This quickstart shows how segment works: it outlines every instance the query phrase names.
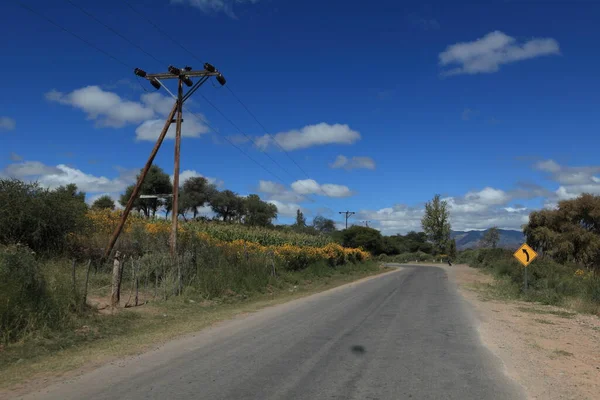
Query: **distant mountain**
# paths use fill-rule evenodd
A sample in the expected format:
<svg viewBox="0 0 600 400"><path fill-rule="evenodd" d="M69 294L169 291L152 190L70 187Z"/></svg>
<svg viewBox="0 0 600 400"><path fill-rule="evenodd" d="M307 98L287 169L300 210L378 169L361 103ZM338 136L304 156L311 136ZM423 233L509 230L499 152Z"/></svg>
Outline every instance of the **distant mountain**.
<svg viewBox="0 0 600 400"><path fill-rule="evenodd" d="M463 250L471 248L480 248L480 241L486 231L451 231L451 238L456 239L457 249L459 250ZM500 239L498 245L498 247L513 249L518 248L525 240L524 234L520 231L499 229Z"/></svg>

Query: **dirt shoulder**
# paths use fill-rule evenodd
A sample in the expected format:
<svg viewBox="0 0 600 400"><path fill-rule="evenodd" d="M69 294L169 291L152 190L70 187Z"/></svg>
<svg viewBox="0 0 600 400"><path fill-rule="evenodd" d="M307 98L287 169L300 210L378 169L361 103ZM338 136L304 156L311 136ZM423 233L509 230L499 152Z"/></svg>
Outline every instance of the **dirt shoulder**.
<svg viewBox="0 0 600 400"><path fill-rule="evenodd" d="M30 360L23 360L0 370L0 399L12 399L76 377L107 364L119 363L126 359L167 346L175 340L183 340L201 330L218 325L226 321L234 321L246 315L266 308L284 303L292 304L314 294L319 295L367 280L386 273L393 273L397 270L380 265L376 270L359 272L352 274L338 275L323 280L302 282L287 291L255 298L233 304L167 303L136 309L122 309L121 313L135 313L135 325L128 328L126 334L105 340L92 341L86 346L79 346L62 350Z"/></svg>
<svg viewBox="0 0 600 400"><path fill-rule="evenodd" d="M472 304L479 323L478 328L482 340L489 349L502 360L506 368L506 373L525 388L530 399L552 400L557 399L598 399L600 395L600 320L597 316L578 314L569 310L528 302L499 300L489 297L490 288L494 283L493 277L465 265L457 265L450 267L444 267L457 284L462 295Z"/></svg>

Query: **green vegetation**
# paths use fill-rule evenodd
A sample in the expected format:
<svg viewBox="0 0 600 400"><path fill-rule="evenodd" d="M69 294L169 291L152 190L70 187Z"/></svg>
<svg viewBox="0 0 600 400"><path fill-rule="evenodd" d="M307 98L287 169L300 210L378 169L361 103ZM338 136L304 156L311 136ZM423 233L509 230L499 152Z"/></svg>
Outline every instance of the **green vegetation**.
<svg viewBox="0 0 600 400"><path fill-rule="evenodd" d="M317 263L301 271L277 270L277 277L269 277L266 286L259 287L249 271L240 279L236 279L235 290L225 289L219 296L208 297L201 291L201 285L187 286L181 296L172 296L170 287L168 300L163 300L164 290L160 287L155 301L153 284L141 290L140 298L151 302L142 307L125 308L113 314L101 314L89 308L82 312L74 313L70 310L80 302L72 296L70 289L71 282L70 261L66 260L37 263L40 278L52 289L51 297L45 297L46 301L51 300L60 319L54 322L51 318L36 320L36 330L32 325L26 335L20 335L20 340L4 347L0 354L0 373L3 377L1 386L16 383L33 373L51 371L58 373L78 367L93 359L95 353L116 357L138 352L155 342L162 341L203 328L213 322L284 301L307 295L385 271L375 262L350 264L342 268L332 268L324 263ZM90 285L95 288L92 292L94 300L108 293L111 275L104 273L98 273L91 276ZM130 296L132 271L131 264L126 264L124 274L124 293L125 301ZM227 275L233 272L233 267L205 285L217 289L226 283ZM85 279L85 269L83 265L77 265L76 279L79 291ZM53 286L65 284L59 293ZM27 313L22 315L31 318Z"/></svg>
<svg viewBox="0 0 600 400"><path fill-rule="evenodd" d="M100 210L105 209L114 210L116 207L114 200L109 196L107 195L103 195L94 201L91 207L92 209L96 209Z"/></svg>
<svg viewBox="0 0 600 400"><path fill-rule="evenodd" d="M176 261L169 254L170 223L155 216L160 209L170 210L169 198L139 199L133 205L138 212L132 213L116 246L121 255L122 275L120 306L133 307L136 311L122 309L104 315L100 311L110 304L113 260L103 263L100 257L120 215L110 197L101 197L89 208L85 202L85 196L74 184L48 191L34 183L0 179L0 367L7 366L17 361L136 332L140 326L150 327L156 316L145 317L143 309L171 310L184 304L231 304L296 291L298 286L313 288L328 282L341 282L381 271L376 263L366 261L370 254L358 249L345 249L333 242L334 222L323 217L315 218L312 227L306 225L303 215L299 212L300 227L275 228L271 223L278 213L276 207L253 195L243 198L230 191L219 191L203 178L191 178L182 185L181 207L189 214L207 202L216 210L217 218L212 221L199 218L181 223ZM159 167L152 167L142 191L148 194L164 194L171 190L169 178Z"/></svg>
<svg viewBox="0 0 600 400"><path fill-rule="evenodd" d="M575 264L561 264L548 257L541 257L533 261L528 268L528 290L523 291L523 267L514 258L511 251L502 249L479 249L477 250L469 250L459 253L457 262L466 263L473 267L488 271L498 278L493 291L498 296L538 302L549 305L566 306L573 306L580 311L594 313L600 313L600 277L590 271L586 273ZM531 311L539 313L547 313L547 311Z"/></svg>
<svg viewBox="0 0 600 400"><path fill-rule="evenodd" d="M439 253L444 252L447 248L450 237L451 226L449 222L449 217L450 215L447 202L441 200L440 194L436 194L432 200L425 205L425 213L421 222L423 230L429 240L433 245L435 250Z"/></svg>
<svg viewBox="0 0 600 400"><path fill-rule="evenodd" d="M492 227L485 232L481 240L481 243L482 247L487 248L491 248L495 249L500 239L500 235L499 232L498 227Z"/></svg>
<svg viewBox="0 0 600 400"><path fill-rule="evenodd" d="M600 272L600 196L585 194L578 198L559 202L558 207L554 210L542 210L531 213L529 224L525 227L524 232L527 238L527 243L540 253L562 263L575 263L587 269ZM595 294L600 298L600 293Z"/></svg>

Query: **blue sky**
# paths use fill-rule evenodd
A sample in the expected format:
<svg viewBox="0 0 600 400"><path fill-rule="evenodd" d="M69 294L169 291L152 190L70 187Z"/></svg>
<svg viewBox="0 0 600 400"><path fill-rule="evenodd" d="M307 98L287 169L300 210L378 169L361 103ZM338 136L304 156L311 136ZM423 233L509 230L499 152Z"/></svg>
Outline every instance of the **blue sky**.
<svg viewBox="0 0 600 400"><path fill-rule="evenodd" d="M149 72L164 72L169 64L199 68L208 60L226 76L229 89L212 81L203 86L186 107L197 115L185 113L182 165L183 177L201 174L240 194L257 193L279 206L281 223L299 206L311 217L320 212L341 222L340 210L357 211L353 223L364 220L388 234L418 229L424 202L438 192L451 204L454 229L482 229L493 225L518 229L531 211L586 192L600 194L598 158L600 87L600 56L592 49L600 34L600 3L546 1L433 2L425 3L375 0L370 2L271 0L128 0L141 16L121 1L23 0L24 4L109 54L112 58L77 39L14 1L8 1L0 17L0 34L3 38L3 87L0 114L0 175L38 181L49 187L72 182L87 192L89 202L105 192L117 198L143 165L172 102L168 93L136 79L131 70L137 66ZM173 140L166 140L155 162L172 175ZM282 151L231 94L235 93L288 153ZM72 2L141 48L143 52L77 9ZM267 172L225 141L225 136L272 173ZM149 19L179 43L174 44L144 18ZM202 98L216 105L226 119ZM237 128L258 144L248 141Z"/></svg>

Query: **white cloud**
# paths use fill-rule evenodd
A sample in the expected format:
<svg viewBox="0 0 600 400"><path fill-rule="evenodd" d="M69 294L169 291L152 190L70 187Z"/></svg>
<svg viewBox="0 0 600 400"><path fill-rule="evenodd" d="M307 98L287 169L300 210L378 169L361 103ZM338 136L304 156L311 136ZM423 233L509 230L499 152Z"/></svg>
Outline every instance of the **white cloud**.
<svg viewBox="0 0 600 400"><path fill-rule="evenodd" d="M139 126L135 130L137 141L156 141L165 124L165 119L154 119L145 121ZM181 133L181 137L198 137L202 134L209 132L209 128L200 120L192 114L186 113L183 119ZM166 139L174 139L175 137L176 124L172 123L167 132Z"/></svg>
<svg viewBox="0 0 600 400"><path fill-rule="evenodd" d="M67 94L54 90L48 92L45 96L47 100L74 107L83 111L87 114L87 118L91 120L96 120L98 126L104 126L116 128L122 127L128 124L139 123L154 116L154 112L151 108L139 103L122 99L120 96L112 92L105 91L97 86L89 86L75 90Z"/></svg>
<svg viewBox="0 0 600 400"><path fill-rule="evenodd" d="M308 179L304 180L299 180L292 183L291 187L294 192L304 195L315 194L330 197L348 197L354 194L347 186L334 184L320 184L312 179Z"/></svg>
<svg viewBox="0 0 600 400"><path fill-rule="evenodd" d="M40 185L51 189L73 183L76 184L79 190L89 193L112 193L124 191L127 186L133 182L120 176L114 179L110 179L103 176L96 176L87 174L80 170L63 164L55 166L48 166L36 161L29 161L21 163L10 164L3 170L3 174L10 177L27 181L38 181Z"/></svg>
<svg viewBox="0 0 600 400"><path fill-rule="evenodd" d="M300 209L303 213L307 214L306 212L307 210L295 203L288 203L276 200L267 200L268 203L273 204L277 207L278 211L278 217L292 217L296 216L297 210Z"/></svg>
<svg viewBox="0 0 600 400"><path fill-rule="evenodd" d="M257 189L260 193L266 194L269 200L274 200L282 202L288 202L297 203L306 201L305 196L288 189L283 185L275 182L269 181L260 180Z"/></svg>
<svg viewBox="0 0 600 400"><path fill-rule="evenodd" d="M600 166L589 166L577 167L563 166L557 163L553 160L544 160L535 164L535 168L539 170L550 174L551 179L563 185L594 185L599 183L600 179L596 175L600 174Z"/></svg>
<svg viewBox="0 0 600 400"><path fill-rule="evenodd" d="M16 153L12 152L11 152L9 157L11 161L22 161L23 159L23 157Z"/></svg>
<svg viewBox="0 0 600 400"><path fill-rule="evenodd" d="M9 130L14 130L16 126L16 121L13 119L9 117L4 116L0 116L0 131L4 130L11 131Z"/></svg>
<svg viewBox="0 0 600 400"><path fill-rule="evenodd" d="M549 200L553 202L561 200L566 200L575 198L584 193L600 195L600 177L596 175L600 174L600 166L580 166L576 167L560 165L553 160L546 160L538 162L534 166L535 168L548 174L551 179L560 185L554 193L554 197L550 196Z"/></svg>
<svg viewBox="0 0 600 400"><path fill-rule="evenodd" d="M471 119L471 117L475 116L477 113L477 112L469 108L465 108L461 114L461 118L463 121L467 121Z"/></svg>
<svg viewBox="0 0 600 400"><path fill-rule="evenodd" d="M551 38L536 38L519 44L516 39L498 31L494 31L474 41L457 43L447 47L445 51L439 54L440 65L445 66L458 65L458 66L444 71L443 75L490 73L497 72L501 65L548 55L556 55L561 53L558 42Z"/></svg>
<svg viewBox="0 0 600 400"><path fill-rule="evenodd" d="M374 170L376 168L376 164L372 158L363 156L354 156L350 158L343 155L338 155L335 160L330 166L331 168L335 169L339 168L343 168L347 170L357 169L361 169L361 168Z"/></svg>
<svg viewBox="0 0 600 400"><path fill-rule="evenodd" d="M156 92L142 94L139 102L125 100L114 92L106 91L97 86L89 86L72 91L67 94L54 90L44 94L47 100L79 109L87 113L87 119L96 121L96 126L118 128L133 124L139 124L135 131L137 141L155 141L164 127L165 121L173 106L174 101L169 97ZM196 115L189 113L184 113L182 128L182 137L197 137L209 131L208 127L203 121L205 117L200 114ZM167 139L173 139L175 135L175 124L171 124L166 136Z"/></svg>
<svg viewBox="0 0 600 400"><path fill-rule="evenodd" d="M171 0L171 4L185 4L190 6L196 8L205 13L217 13L222 12L232 18L236 18L233 8L234 4L239 4L248 3L255 4L260 0Z"/></svg>
<svg viewBox="0 0 600 400"><path fill-rule="evenodd" d="M4 174L10 177L18 179L22 179L31 178L44 175L58 175L63 173L63 171L57 167L47 166L40 162L36 161L26 161L26 162L10 164L4 168Z"/></svg>
<svg viewBox="0 0 600 400"><path fill-rule="evenodd" d="M299 130L294 130L278 133L274 137L276 142L284 149L288 151L302 149L317 146L331 144L353 144L361 138L360 133L351 129L348 125L342 124L336 124L332 125L325 123L321 123L314 125L309 125L304 127ZM263 150L273 146L278 146L270 135L265 135L255 140L257 146Z"/></svg>

